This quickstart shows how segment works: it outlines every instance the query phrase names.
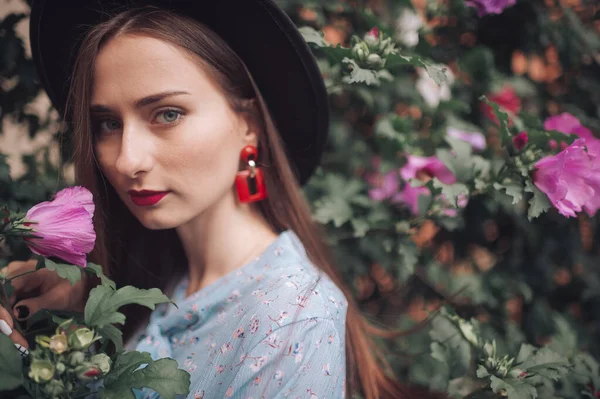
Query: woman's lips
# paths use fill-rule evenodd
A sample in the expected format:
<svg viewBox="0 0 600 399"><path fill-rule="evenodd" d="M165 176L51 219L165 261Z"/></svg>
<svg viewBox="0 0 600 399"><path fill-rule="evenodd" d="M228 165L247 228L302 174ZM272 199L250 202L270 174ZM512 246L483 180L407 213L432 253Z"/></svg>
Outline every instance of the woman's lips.
<svg viewBox="0 0 600 399"><path fill-rule="evenodd" d="M151 206L157 203L169 193L169 191L157 191L143 190L139 191L131 190L128 193L133 203L138 206Z"/></svg>

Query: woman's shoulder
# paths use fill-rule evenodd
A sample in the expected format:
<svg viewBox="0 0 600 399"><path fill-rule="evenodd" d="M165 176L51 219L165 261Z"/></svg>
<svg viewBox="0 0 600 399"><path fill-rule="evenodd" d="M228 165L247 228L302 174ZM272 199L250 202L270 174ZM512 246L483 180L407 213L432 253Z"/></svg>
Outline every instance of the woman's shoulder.
<svg viewBox="0 0 600 399"><path fill-rule="evenodd" d="M327 322L341 332L345 331L345 321L348 303L346 297L329 276L312 263L307 256L304 248L294 233L286 230L264 256L260 274L254 279L253 283L245 287L239 298L244 304L244 318L251 321L250 325L261 325L261 330L272 331L298 322L322 320Z"/></svg>

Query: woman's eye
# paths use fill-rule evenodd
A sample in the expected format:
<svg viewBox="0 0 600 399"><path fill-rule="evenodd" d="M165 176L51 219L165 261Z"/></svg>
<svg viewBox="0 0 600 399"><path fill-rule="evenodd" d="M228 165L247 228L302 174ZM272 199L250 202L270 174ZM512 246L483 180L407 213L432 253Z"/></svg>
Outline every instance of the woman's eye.
<svg viewBox="0 0 600 399"><path fill-rule="evenodd" d="M100 120L98 123L98 129L97 129L99 133L108 133L116 131L120 129L121 129L121 124L119 121L112 119L106 119L104 120Z"/></svg>
<svg viewBox="0 0 600 399"><path fill-rule="evenodd" d="M157 115L156 120L160 123L168 124L173 123L178 121L183 114L183 113L177 110L176 110L171 109L162 111L158 114Z"/></svg>

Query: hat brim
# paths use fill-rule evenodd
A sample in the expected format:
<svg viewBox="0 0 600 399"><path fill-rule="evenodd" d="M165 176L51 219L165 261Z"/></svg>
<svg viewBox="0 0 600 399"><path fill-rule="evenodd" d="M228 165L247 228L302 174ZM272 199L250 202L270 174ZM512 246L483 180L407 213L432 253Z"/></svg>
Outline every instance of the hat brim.
<svg viewBox="0 0 600 399"><path fill-rule="evenodd" d="M146 0L142 1L88 0L33 0L30 25L30 37L33 56L41 82L55 107L62 113L65 108L72 68L81 38L89 27L101 22L124 8L139 5L153 5L166 8L191 17L205 24L223 38L245 63L258 86L269 108L284 143L293 168L300 184L305 184L319 163L327 136L329 116L327 92L316 62L308 46L290 18L271 0Z"/></svg>

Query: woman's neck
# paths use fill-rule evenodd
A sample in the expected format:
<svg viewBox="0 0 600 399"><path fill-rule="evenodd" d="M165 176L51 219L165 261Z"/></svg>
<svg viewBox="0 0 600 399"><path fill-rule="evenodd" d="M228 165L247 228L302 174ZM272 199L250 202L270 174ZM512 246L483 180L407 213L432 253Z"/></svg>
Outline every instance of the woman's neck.
<svg viewBox="0 0 600 399"><path fill-rule="evenodd" d="M238 204L233 195L227 195L226 197L191 221L176 228L188 260L189 274L189 283L186 296L191 294L208 285L221 277L242 266L258 256L276 239L277 235L260 214L247 204Z"/></svg>

